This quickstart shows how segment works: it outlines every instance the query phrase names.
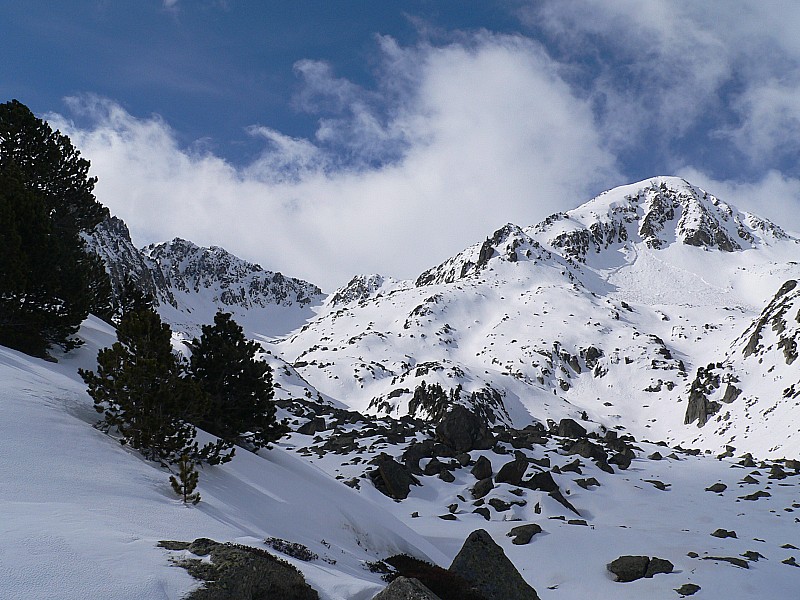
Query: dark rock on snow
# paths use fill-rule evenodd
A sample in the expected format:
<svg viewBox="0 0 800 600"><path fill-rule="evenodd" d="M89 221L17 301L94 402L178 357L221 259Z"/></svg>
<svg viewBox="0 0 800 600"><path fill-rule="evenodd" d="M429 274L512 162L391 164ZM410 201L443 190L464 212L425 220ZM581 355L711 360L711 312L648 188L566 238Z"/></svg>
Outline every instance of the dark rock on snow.
<svg viewBox="0 0 800 600"><path fill-rule="evenodd" d="M488 600L539 600L537 593L522 577L502 549L485 530L479 529L470 534L448 570L459 575L468 581Z"/></svg>
<svg viewBox="0 0 800 600"><path fill-rule="evenodd" d="M503 465L495 478L496 483L508 483L511 485L520 485L523 477L528 466L527 460L523 457L519 457L514 460Z"/></svg>
<svg viewBox="0 0 800 600"><path fill-rule="evenodd" d="M494 484L491 477L480 480L472 489L473 498L477 499L482 498L485 496L494 488Z"/></svg>
<svg viewBox="0 0 800 600"><path fill-rule="evenodd" d="M318 600L318 593L306 583L301 573L293 566L262 549L235 544L217 542L203 537L194 541L191 545L185 544L184 549L199 557L210 557L210 561L190 558L177 560L176 564L186 569L192 577L205 581L204 586L186 595L186 600L268 600L274 598L285 600ZM180 549L176 542L160 542L160 546L170 549Z"/></svg>
<svg viewBox="0 0 800 600"><path fill-rule="evenodd" d="M619 557L607 565L607 569L616 576L616 581L621 582L629 582L644 578L650 578L659 573L671 573L674 567L672 563L669 561L655 557L625 555Z"/></svg>
<svg viewBox="0 0 800 600"><path fill-rule="evenodd" d="M683 597L693 595L701 589L698 585L691 583L685 583L680 588L676 588L675 591Z"/></svg>
<svg viewBox="0 0 800 600"><path fill-rule="evenodd" d="M484 456L480 456L471 470L471 473L476 479L481 480L491 477L492 473L492 466L490 461Z"/></svg>
<svg viewBox="0 0 800 600"><path fill-rule="evenodd" d="M557 432L559 436L564 437L575 438L573 439L584 437L587 435L587 430L573 419L566 418L561 420L559 423Z"/></svg>
<svg viewBox="0 0 800 600"><path fill-rule="evenodd" d="M440 600L439 596L436 595L416 579L399 576L395 579L383 590L372 599L375 600Z"/></svg>
<svg viewBox="0 0 800 600"><path fill-rule="evenodd" d="M377 458L377 468L369 473L370 478L377 489L389 497L399 500L407 498L410 492L410 485L420 485L419 481L402 465L387 455L383 454Z"/></svg>
<svg viewBox="0 0 800 600"><path fill-rule="evenodd" d="M436 427L436 435L438 440L451 448L457 453L468 452L472 450L481 450L490 449L494 444L494 437L486 425L480 418L463 406L456 405L448 412Z"/></svg>
<svg viewBox="0 0 800 600"><path fill-rule="evenodd" d="M523 545L528 544L534 535L542 532L542 528L537 524L531 523L512 528L507 535L508 537L512 537L512 543L516 545Z"/></svg>

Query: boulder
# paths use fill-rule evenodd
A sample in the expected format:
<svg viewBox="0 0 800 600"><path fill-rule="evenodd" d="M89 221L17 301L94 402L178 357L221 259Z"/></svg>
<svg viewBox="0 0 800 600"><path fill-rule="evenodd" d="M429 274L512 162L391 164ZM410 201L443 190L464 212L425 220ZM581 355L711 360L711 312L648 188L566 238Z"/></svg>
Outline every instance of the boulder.
<svg viewBox="0 0 800 600"><path fill-rule="evenodd" d="M161 547L176 549L183 548L198 558L182 556L175 558L175 564L184 568L195 578L204 581L203 585L184 597L188 600L249 600L257 598L279 598L287 600L319 600L319 594L310 587L299 570L262 549L237 544L221 543L201 537L190 544L174 542L160 542Z"/></svg>
<svg viewBox="0 0 800 600"><path fill-rule="evenodd" d="M375 600L440 600L440 597L436 595L420 582L417 579L400 576L395 579L383 590L372 599Z"/></svg>
<svg viewBox="0 0 800 600"><path fill-rule="evenodd" d="M521 484L522 479L528 466L528 461L523 457L519 457L514 460L503 465L494 479L498 483L508 483L516 486Z"/></svg>
<svg viewBox="0 0 800 600"><path fill-rule="evenodd" d="M410 492L410 485L420 485L419 481L402 465L386 454L382 454L377 459L377 468L369 473L370 478L377 489L389 497L399 500L407 498Z"/></svg>
<svg viewBox="0 0 800 600"><path fill-rule="evenodd" d="M403 461L407 469L414 475L422 475L423 473L419 466L419 461L423 458L429 458L433 456L434 440L427 439L422 442L412 442L405 451L402 456Z"/></svg>
<svg viewBox="0 0 800 600"><path fill-rule="evenodd" d="M705 488L705 491L710 491L716 493L720 493L724 491L727 489L727 485L723 483L719 482Z"/></svg>
<svg viewBox="0 0 800 600"><path fill-rule="evenodd" d="M675 566L670 561L656 557L652 557L649 562L645 575L645 578L651 578L656 574L667 574L672 572Z"/></svg>
<svg viewBox="0 0 800 600"><path fill-rule="evenodd" d="M494 487L494 484L491 477L489 477L479 481L472 489L472 494L473 498L477 499L482 498L488 494Z"/></svg>
<svg viewBox="0 0 800 600"><path fill-rule="evenodd" d="M701 589L698 585L691 583L685 583L681 587L674 590L682 597L693 595Z"/></svg>
<svg viewBox="0 0 800 600"><path fill-rule="evenodd" d="M537 524L531 523L512 528L507 535L508 537L512 537L512 543L516 545L523 545L528 544L534 535L542 532L542 528Z"/></svg>
<svg viewBox="0 0 800 600"><path fill-rule="evenodd" d="M471 473L476 479L481 480L491 477L492 473L492 467L491 462L484 456L480 456L471 470Z"/></svg>
<svg viewBox="0 0 800 600"><path fill-rule="evenodd" d="M573 419L566 418L561 420L558 425L557 434L562 437L567 437L575 439L587 436L587 430Z"/></svg>
<svg viewBox="0 0 800 600"><path fill-rule="evenodd" d="M536 591L525 581L501 548L485 530L480 529L471 533L450 566L449 570L459 575L471 583L478 592L488 600L539 600Z"/></svg>
<svg viewBox="0 0 800 600"><path fill-rule="evenodd" d="M617 465L620 469L624 470L631 466L631 460L630 456L626 453L619 452L612 457L607 461L613 465Z"/></svg>
<svg viewBox="0 0 800 600"><path fill-rule="evenodd" d="M664 573L671 573L675 567L670 561L656 557L638 556L631 556L627 555L619 557L607 565L607 569L616 576L616 581L621 582L629 582L644 578L652 578L655 574Z"/></svg>
<svg viewBox="0 0 800 600"><path fill-rule="evenodd" d="M577 454L585 458L590 458L605 463L608 459L607 453L599 446L593 443L586 438L582 438L570 445L567 454Z"/></svg>
<svg viewBox="0 0 800 600"><path fill-rule="evenodd" d="M472 450L483 450L492 448L494 444L494 437L484 422L476 415L461 405L456 405L446 414L436 427L436 436L440 442L453 449L457 453L468 452Z"/></svg>
<svg viewBox="0 0 800 600"><path fill-rule="evenodd" d="M727 530L720 528L711 533L712 537L723 538L737 538L736 532L732 530Z"/></svg>
<svg viewBox="0 0 800 600"><path fill-rule="evenodd" d="M645 577L650 559L646 556L635 556L625 555L619 557L607 565L608 571L615 575L617 582L631 582Z"/></svg>

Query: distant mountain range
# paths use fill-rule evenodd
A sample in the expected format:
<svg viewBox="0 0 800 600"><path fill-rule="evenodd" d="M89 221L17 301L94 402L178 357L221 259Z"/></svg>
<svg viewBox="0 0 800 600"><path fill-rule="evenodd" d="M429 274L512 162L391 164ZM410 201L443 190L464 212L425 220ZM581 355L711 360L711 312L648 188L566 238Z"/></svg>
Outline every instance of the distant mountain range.
<svg viewBox="0 0 800 600"><path fill-rule="evenodd" d="M610 190L570 211L558 213L529 228L508 224L410 282L379 275L359 275L327 297L313 284L265 270L216 247L202 248L181 239L140 249L134 247L124 223L114 217L99 226L89 244L104 259L117 289L125 272L157 298L162 316L180 336L193 337L219 308L232 313L251 336L261 340L282 367L276 376L302 380L305 392L360 411L395 416L430 416L410 400L422 382L437 383L491 423L515 425L583 417L590 428L624 430L641 437L714 448L733 445L743 451L784 455L800 452L799 418L800 374L796 364L799 322L800 241L771 222L740 210L679 178L659 177Z"/></svg>

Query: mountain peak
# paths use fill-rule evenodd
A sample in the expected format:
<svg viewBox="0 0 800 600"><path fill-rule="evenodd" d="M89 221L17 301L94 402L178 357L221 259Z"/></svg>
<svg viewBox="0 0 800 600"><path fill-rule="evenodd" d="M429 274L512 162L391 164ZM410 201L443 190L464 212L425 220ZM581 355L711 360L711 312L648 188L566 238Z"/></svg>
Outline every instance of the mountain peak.
<svg viewBox="0 0 800 600"><path fill-rule="evenodd" d="M663 249L675 243L724 252L736 252L789 237L781 228L765 219L744 212L680 178L661 176L609 190L575 209L552 215L532 228L532 232L558 251L579 262L586 262L591 256L609 248L623 246L639 242L651 249Z"/></svg>

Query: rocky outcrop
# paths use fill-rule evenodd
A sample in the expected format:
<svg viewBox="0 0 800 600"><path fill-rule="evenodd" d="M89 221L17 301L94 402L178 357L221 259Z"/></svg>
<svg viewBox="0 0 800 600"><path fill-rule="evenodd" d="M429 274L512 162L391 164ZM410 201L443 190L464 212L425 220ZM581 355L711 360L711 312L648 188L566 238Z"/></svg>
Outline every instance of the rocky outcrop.
<svg viewBox="0 0 800 600"><path fill-rule="evenodd" d="M440 597L436 595L419 581L417 579L400 576L395 579L383 590L372 599L375 600L440 600Z"/></svg>
<svg viewBox="0 0 800 600"><path fill-rule="evenodd" d="M396 500L402 500L408 497L411 485L420 485L419 480L403 465L399 463L389 456L383 454L376 458L377 468L369 473L371 479L376 488L384 494Z"/></svg>
<svg viewBox="0 0 800 600"><path fill-rule="evenodd" d="M206 289L220 306L238 306L244 308L264 307L270 305L286 306L295 305L303 307L322 300L323 294L318 287L304 281L285 276L280 273L265 270L259 265L245 261L219 247L204 248L177 237L170 242L146 247L143 252L157 265L173 292L195 293Z"/></svg>
<svg viewBox="0 0 800 600"><path fill-rule="evenodd" d="M191 543L163 541L158 546L175 551L186 550L199 558L175 558L174 562L185 569L195 578L204 582L203 586L184 597L188 600L268 600L274 598L285 600L319 600L319 594L306 583L301 573L293 566L262 549L237 544L219 543L203 537Z"/></svg>
<svg viewBox="0 0 800 600"><path fill-rule="evenodd" d="M99 256L102 260L110 277L114 296L120 298L127 277L146 295L154 299L157 306L165 304L177 306L176 301L162 272L145 254L134 246L127 226L121 219L111 216L99 223L91 233L84 236L88 250Z"/></svg>
<svg viewBox="0 0 800 600"><path fill-rule="evenodd" d="M448 412L436 427L436 436L439 441L453 449L456 453L467 452L474 450L490 449L494 444L494 437L484 421L462 405L456 405Z"/></svg>
<svg viewBox="0 0 800 600"><path fill-rule="evenodd" d="M471 533L448 569L469 581L488 600L538 600L539 597L534 589L522 577L502 549L485 530L480 529Z"/></svg>

